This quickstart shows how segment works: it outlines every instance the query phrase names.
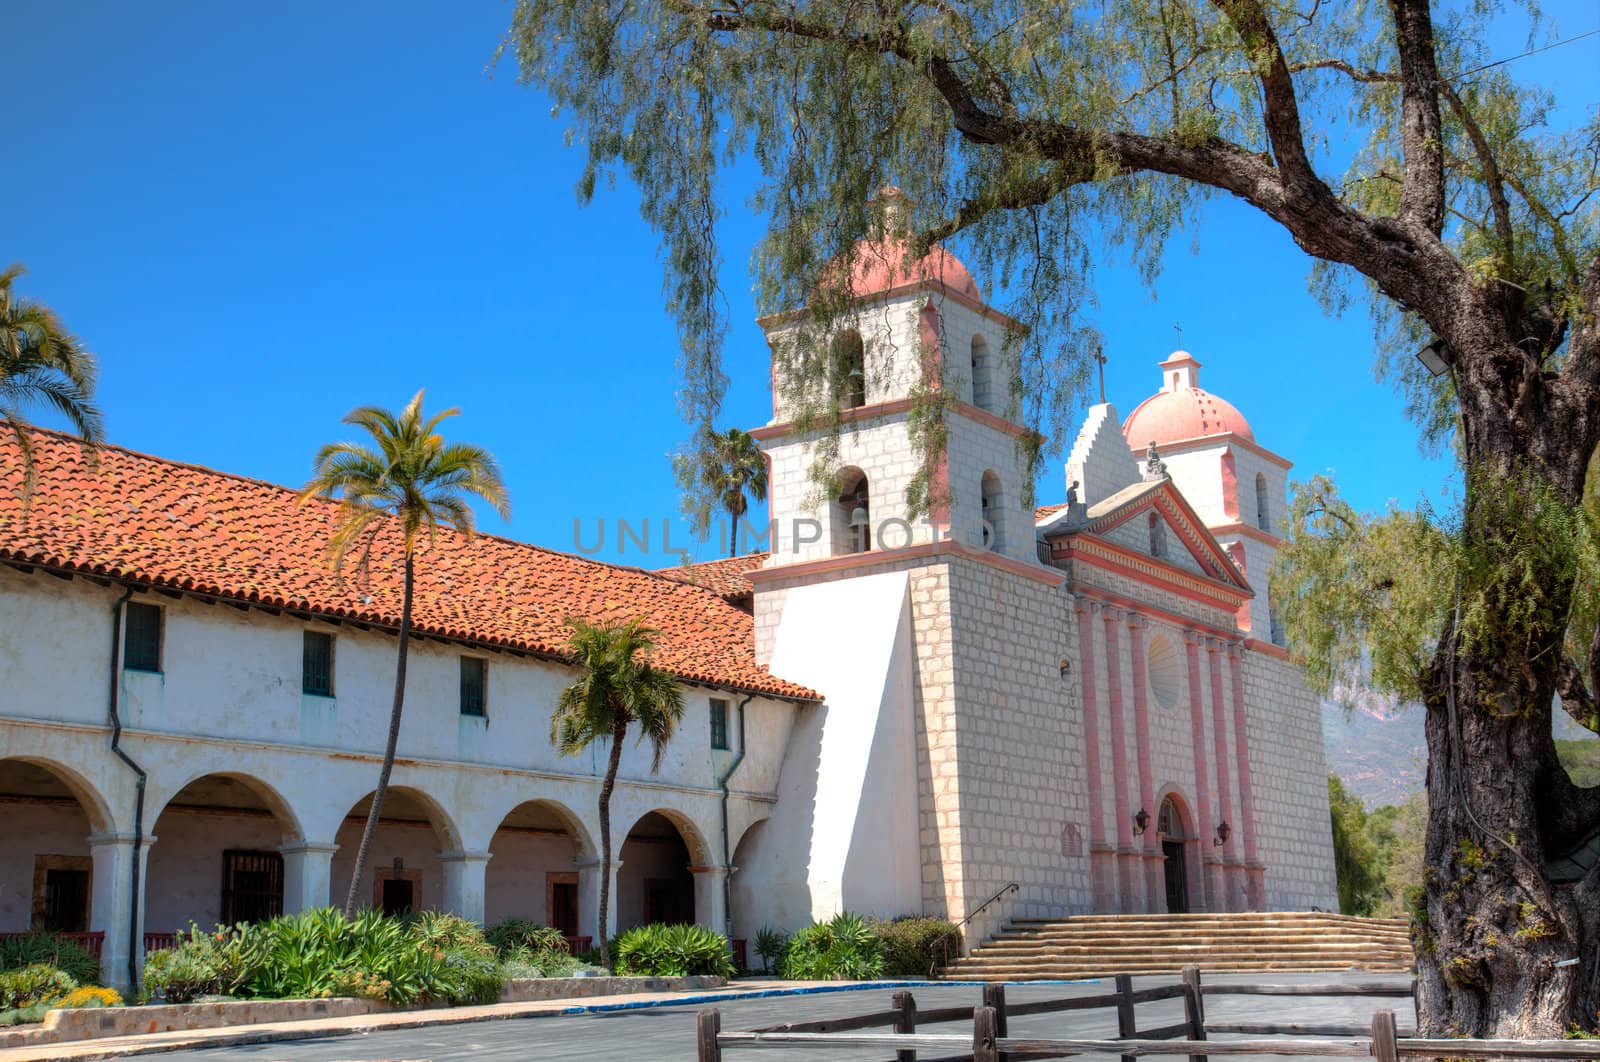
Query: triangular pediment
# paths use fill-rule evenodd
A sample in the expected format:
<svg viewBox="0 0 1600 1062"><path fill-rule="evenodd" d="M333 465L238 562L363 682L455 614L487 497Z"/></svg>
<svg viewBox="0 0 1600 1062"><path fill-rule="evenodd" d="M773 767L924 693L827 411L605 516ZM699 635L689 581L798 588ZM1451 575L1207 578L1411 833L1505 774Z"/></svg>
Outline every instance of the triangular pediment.
<svg viewBox="0 0 1600 1062"><path fill-rule="evenodd" d="M1082 520L1050 519L1039 528L1046 539L1084 535L1092 536L1251 596L1253 592L1245 577L1169 479L1165 477L1133 483L1108 496L1090 503ZM1161 533L1152 534L1150 516L1155 513Z"/></svg>

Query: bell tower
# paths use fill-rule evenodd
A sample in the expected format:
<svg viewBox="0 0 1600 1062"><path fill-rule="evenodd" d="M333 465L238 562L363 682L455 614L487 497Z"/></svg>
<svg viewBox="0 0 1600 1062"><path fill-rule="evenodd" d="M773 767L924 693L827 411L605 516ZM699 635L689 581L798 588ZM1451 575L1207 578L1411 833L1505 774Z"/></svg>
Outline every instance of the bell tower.
<svg viewBox="0 0 1600 1062"><path fill-rule="evenodd" d="M939 245L909 264L904 243L892 240L861 244L850 282L851 308L828 325L826 335L805 308L760 320L774 354L772 422L751 432L770 456L772 567L950 539L1030 563L1035 555L1032 513L1021 506L1028 469L1016 446L1025 429L1012 418L1018 363L1015 340L1022 326L984 303L979 286L962 262ZM919 394L945 392L945 442L942 452L928 455L933 495L948 499L928 516L910 520L906 491L925 459L910 429ZM841 423L831 483L819 484L813 474L826 429L804 427L792 397L799 391L811 401L835 404ZM830 380L800 384L784 375L797 343L827 353ZM890 187L879 196L885 207L903 209L901 192Z"/></svg>

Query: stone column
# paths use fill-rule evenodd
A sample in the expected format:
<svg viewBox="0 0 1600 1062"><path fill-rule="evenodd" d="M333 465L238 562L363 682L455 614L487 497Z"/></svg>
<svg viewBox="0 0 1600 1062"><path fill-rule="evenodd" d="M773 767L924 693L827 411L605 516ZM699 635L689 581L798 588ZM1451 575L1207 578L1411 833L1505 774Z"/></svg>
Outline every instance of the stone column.
<svg viewBox="0 0 1600 1062"><path fill-rule="evenodd" d="M129 972L130 948L130 919L132 924L132 958L142 967L146 870L149 850L157 838L147 834L137 854L134 836L129 834L96 833L87 837L92 859L92 875L89 930L105 933L100 957L102 974L107 984L125 995L131 995L136 989ZM137 869L139 901L136 908L133 901L135 865Z"/></svg>
<svg viewBox="0 0 1600 1062"><path fill-rule="evenodd" d="M1217 909L1223 911L1235 911L1241 908L1242 892L1238 862L1236 856L1236 840L1239 824L1234 818L1232 802L1229 739L1230 730L1228 704L1223 695L1222 674L1223 643L1209 638L1207 645L1212 706L1212 721L1219 823L1212 825L1213 832L1222 821L1229 824L1231 831L1221 847L1222 860L1221 879L1223 889Z"/></svg>
<svg viewBox="0 0 1600 1062"><path fill-rule="evenodd" d="M1118 629L1123 617L1119 610L1103 607L1108 694L1117 844L1116 860L1118 899L1117 909L1123 913L1134 913L1141 904L1138 898L1143 890L1138 870L1139 854L1133 843L1126 741L1126 724L1123 709L1122 670L1120 664Z"/></svg>
<svg viewBox="0 0 1600 1062"><path fill-rule="evenodd" d="M1143 883L1144 911L1158 913L1165 911L1165 890L1164 863L1159 845L1159 835L1155 828L1158 811L1154 801L1154 785L1148 707L1148 684L1144 634L1148 622L1135 613L1130 613L1128 619L1131 664L1133 675L1133 691L1140 808L1149 816L1147 827L1136 843L1141 849L1141 878Z"/></svg>
<svg viewBox="0 0 1600 1062"><path fill-rule="evenodd" d="M1193 827L1203 869L1202 880L1195 883L1195 895L1190 896L1193 909L1207 911L1225 909L1220 905L1221 888L1211 843L1212 831L1215 825L1212 819L1205 728L1205 714L1199 658L1200 636L1196 631L1186 631L1184 635L1191 720L1191 742L1194 764L1196 821Z"/></svg>
<svg viewBox="0 0 1600 1062"><path fill-rule="evenodd" d="M1115 850L1107 843L1104 816L1104 798L1101 774L1100 729L1095 678L1095 664L1093 620L1100 607L1083 595L1075 595L1074 606L1078 624L1080 675L1088 788L1090 869L1093 889L1093 912L1108 913L1114 910L1115 896L1113 885Z"/></svg>
<svg viewBox="0 0 1600 1062"><path fill-rule="evenodd" d="M1264 867L1259 858L1255 825L1255 813L1249 749L1245 691L1242 676L1243 646L1235 641L1228 648L1229 674L1232 691L1241 821L1243 834L1246 909L1257 911L1265 909Z"/></svg>
<svg viewBox="0 0 1600 1062"><path fill-rule="evenodd" d="M725 884L729 872L726 866L690 866L688 869L693 876L695 901L695 920L697 924L708 927L731 938L732 934L727 910Z"/></svg>
<svg viewBox="0 0 1600 1062"><path fill-rule="evenodd" d="M617 878L622 864L620 859L612 860L607 926L599 926L599 904L602 860L596 859L578 859L574 861L579 873L579 917L580 935L593 936L593 946L598 947L602 939L608 939L616 934L618 902Z"/></svg>
<svg viewBox="0 0 1600 1062"><path fill-rule="evenodd" d="M294 841L278 847L284 861L283 910L287 915L329 906L331 902L331 867L333 856L340 846L331 842Z"/></svg>
<svg viewBox="0 0 1600 1062"><path fill-rule="evenodd" d="M443 906L446 911L480 924L485 920L486 866L492 854L487 851L466 851L456 850L437 853L443 872Z"/></svg>

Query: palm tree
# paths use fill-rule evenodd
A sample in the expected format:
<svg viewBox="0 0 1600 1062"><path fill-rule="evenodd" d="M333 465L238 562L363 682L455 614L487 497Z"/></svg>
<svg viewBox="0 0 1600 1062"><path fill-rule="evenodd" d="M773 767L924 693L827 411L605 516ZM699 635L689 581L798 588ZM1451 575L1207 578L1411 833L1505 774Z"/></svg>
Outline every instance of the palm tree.
<svg viewBox="0 0 1600 1062"><path fill-rule="evenodd" d="M622 746L630 724L639 724L641 740L647 738L653 743L652 773L659 767L664 745L671 739L683 713L682 695L674 677L651 666L649 659L659 633L637 619L609 625L596 625L570 617L567 650L580 672L578 679L561 691L551 725L551 740L563 755L577 755L597 740L610 739L608 764L598 798L602 853L601 888L598 917L603 966L611 964L606 931L610 899L611 847L610 803L620 763Z"/></svg>
<svg viewBox="0 0 1600 1062"><path fill-rule="evenodd" d="M27 270L19 263L0 271L0 412L17 442L24 473L24 496L32 491L35 475L33 450L28 431L31 426L21 410L24 405L42 405L56 410L70 422L87 447L96 447L103 439L101 413L92 401L96 372L95 357L65 327L52 309L34 300L17 297L13 291L14 281Z"/></svg>
<svg viewBox="0 0 1600 1062"><path fill-rule="evenodd" d="M730 516L730 558L737 554L737 529L740 518L746 514L750 497L757 502L765 501L767 492L767 467L765 456L751 435L740 428L732 427L723 432L710 432L707 442L708 461L702 469L701 476L706 492L717 499Z"/></svg>
<svg viewBox="0 0 1600 1062"><path fill-rule="evenodd" d="M495 459L486 450L470 444L448 443L435 430L443 420L460 414L456 407L426 418L422 411L423 393L420 389L399 415L377 406L358 407L343 422L366 430L375 446L346 442L326 445L317 453L314 478L301 491L301 504L315 497L340 500L339 523L329 543L328 555L337 569L359 545L361 568L367 567L375 540L382 531L398 528L404 561L404 586L393 702L385 756L354 866L344 909L347 918L355 913L358 892L389 786L401 724L414 589L414 559L424 531L431 542L445 523L469 538L475 525L468 497L480 498L503 518L509 518L509 499Z"/></svg>

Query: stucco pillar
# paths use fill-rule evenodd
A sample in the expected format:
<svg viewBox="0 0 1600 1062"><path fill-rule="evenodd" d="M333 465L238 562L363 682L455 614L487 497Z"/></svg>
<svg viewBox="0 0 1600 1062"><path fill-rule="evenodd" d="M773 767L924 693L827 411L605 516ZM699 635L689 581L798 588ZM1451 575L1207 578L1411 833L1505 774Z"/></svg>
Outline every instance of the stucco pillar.
<svg viewBox="0 0 1600 1062"><path fill-rule="evenodd" d="M1264 880L1264 866L1260 863L1256 834L1255 813L1249 749L1245 693L1242 675L1243 647L1235 641L1228 648L1229 679L1231 687L1240 802L1240 813L1244 853L1245 899L1247 910L1257 911L1265 909Z"/></svg>
<svg viewBox="0 0 1600 1062"><path fill-rule="evenodd" d="M1211 813L1211 797L1207 761L1204 702L1199 659L1200 635L1193 631L1185 631L1184 638L1191 721L1191 743L1195 784L1195 834L1204 872L1201 881L1196 882L1196 893L1190 897L1193 909L1206 911L1223 909L1218 901L1222 893L1216 858L1210 843L1215 824Z"/></svg>
<svg viewBox="0 0 1600 1062"><path fill-rule="evenodd" d="M1239 822L1234 818L1231 791L1231 768L1229 702L1224 698L1222 681L1223 643L1210 638L1207 643L1212 710L1212 720L1219 822L1229 823L1230 831L1221 848L1222 859L1221 880L1223 888L1217 910L1236 911L1242 908L1242 872L1236 856Z"/></svg>
<svg viewBox="0 0 1600 1062"><path fill-rule="evenodd" d="M134 925L132 946L135 960L142 965L144 918L145 878L149 849L157 838L147 835L137 855L134 836L130 834L96 833L87 838L92 860L92 875L89 929L105 934L100 958L102 974L108 985L129 996L135 989L129 977L130 918ZM135 864L137 868L140 903L134 908L133 900Z"/></svg>
<svg viewBox="0 0 1600 1062"><path fill-rule="evenodd" d="M1159 835L1154 827L1159 808L1155 807L1151 743L1148 710L1148 686L1144 634L1148 622L1135 613L1130 613L1128 621L1131 663L1133 674L1133 691L1140 808L1148 817L1148 825L1137 841L1140 851L1144 911L1160 913L1165 910L1164 862L1159 845Z"/></svg>
<svg viewBox="0 0 1600 1062"><path fill-rule="evenodd" d="M1109 715L1111 738L1117 845L1116 858L1118 900L1117 909L1123 913L1133 913L1140 907L1143 888L1139 872L1139 853L1133 842L1126 740L1126 723L1123 710L1122 672L1119 649L1118 626L1124 621L1120 610L1103 608Z"/></svg>
<svg viewBox="0 0 1600 1062"><path fill-rule="evenodd" d="M728 874L728 868L723 866L691 866L687 868L693 876L694 888L695 920L697 924L710 928L732 939L731 926L728 919L725 884Z"/></svg>
<svg viewBox="0 0 1600 1062"><path fill-rule="evenodd" d="M618 903L618 893L617 880L622 863L620 859L612 860L607 926L599 927L599 905L601 874L601 861L597 859L579 859L574 861L579 873L579 916L580 934L594 936L594 946L598 947L602 938L609 939L616 935Z"/></svg>
<svg viewBox="0 0 1600 1062"><path fill-rule="evenodd" d="M1100 723L1097 700L1093 621L1099 610L1095 603L1078 594L1074 601L1079 638L1080 682L1088 781L1090 870L1093 892L1093 911L1097 913L1111 912L1115 907L1114 874L1115 850L1107 843L1104 816L1104 798L1101 771Z"/></svg>
<svg viewBox="0 0 1600 1062"><path fill-rule="evenodd" d="M443 906L446 911L480 924L485 920L486 868L492 853L485 851L457 851L438 852L438 857L443 873Z"/></svg>
<svg viewBox="0 0 1600 1062"><path fill-rule="evenodd" d="M331 871L333 856L340 846L331 842L309 842L299 841L282 845L279 849L284 861L283 910L287 915L329 906L331 902Z"/></svg>

